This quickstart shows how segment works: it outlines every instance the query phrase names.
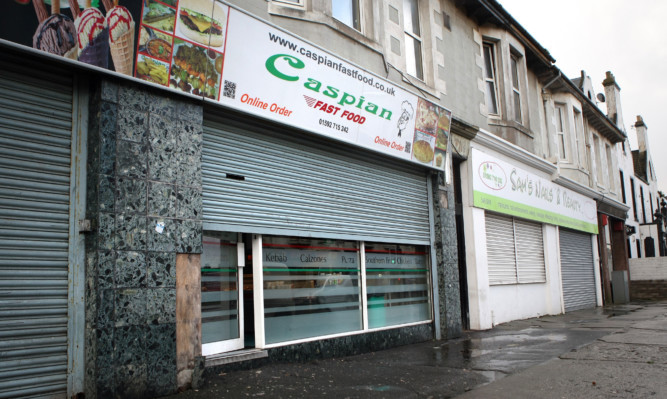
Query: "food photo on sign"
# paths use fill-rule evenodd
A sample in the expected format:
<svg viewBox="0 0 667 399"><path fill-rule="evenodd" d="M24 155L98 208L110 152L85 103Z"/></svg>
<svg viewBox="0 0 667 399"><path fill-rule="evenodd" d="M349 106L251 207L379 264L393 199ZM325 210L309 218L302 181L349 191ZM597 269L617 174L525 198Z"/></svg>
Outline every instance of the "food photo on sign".
<svg viewBox="0 0 667 399"><path fill-rule="evenodd" d="M140 12L141 4L136 1L86 0L35 0L27 2L14 2L6 1L0 2L0 38L19 44L29 46L41 51L125 74L132 75L136 37L135 24Z"/></svg>
<svg viewBox="0 0 667 399"><path fill-rule="evenodd" d="M182 0L178 1L144 0L137 53L137 64L135 77L187 93L212 99L218 99L223 60L225 35L229 8L216 0Z"/></svg>
<svg viewBox="0 0 667 399"><path fill-rule="evenodd" d="M413 146L413 158L422 163L432 165L439 169L444 170L446 165L449 135L451 116L451 112L428 101L420 98L418 101L415 122L415 130Z"/></svg>

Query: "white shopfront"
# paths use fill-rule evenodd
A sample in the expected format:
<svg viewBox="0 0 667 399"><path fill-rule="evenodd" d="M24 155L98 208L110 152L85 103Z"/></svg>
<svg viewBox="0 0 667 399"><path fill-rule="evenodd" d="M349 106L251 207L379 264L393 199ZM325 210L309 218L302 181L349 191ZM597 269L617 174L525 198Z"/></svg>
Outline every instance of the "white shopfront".
<svg viewBox="0 0 667 399"><path fill-rule="evenodd" d="M600 296L599 277L592 261L597 258L594 236L597 232L596 204L594 200L551 181L555 166L486 132L480 132L471 152L471 157L461 174L468 187L463 188L465 209L466 241L472 243L467 254L470 313L470 324L472 329L487 329L503 322L560 313L573 307L594 306ZM573 262L563 255L573 236L582 237L587 241L586 252L588 262L584 272L565 268ZM571 283L584 274L591 279L582 286L587 294L573 299L568 292L581 294Z"/></svg>

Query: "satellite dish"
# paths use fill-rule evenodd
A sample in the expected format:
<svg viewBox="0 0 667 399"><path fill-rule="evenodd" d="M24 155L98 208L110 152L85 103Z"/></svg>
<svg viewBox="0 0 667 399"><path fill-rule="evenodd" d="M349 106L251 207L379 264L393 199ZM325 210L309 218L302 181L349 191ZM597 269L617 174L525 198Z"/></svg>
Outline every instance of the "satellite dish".
<svg viewBox="0 0 667 399"><path fill-rule="evenodd" d="M600 93L598 93L596 97L599 102L603 103L605 102L605 98L604 94Z"/></svg>

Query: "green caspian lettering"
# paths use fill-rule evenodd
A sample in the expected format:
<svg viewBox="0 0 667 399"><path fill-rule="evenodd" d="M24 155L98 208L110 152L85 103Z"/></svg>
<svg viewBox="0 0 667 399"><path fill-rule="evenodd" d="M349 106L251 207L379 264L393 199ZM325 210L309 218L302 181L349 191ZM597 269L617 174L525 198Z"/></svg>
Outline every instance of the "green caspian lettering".
<svg viewBox="0 0 667 399"><path fill-rule="evenodd" d="M275 63L277 59L282 58L288 62L290 66L296 69L302 69L305 67L305 63L299 59L293 56L285 54L277 54L268 58L265 64L268 71L273 75L281 79L288 81L296 81L300 78L298 76L294 76L286 75L281 72L275 67Z"/></svg>
<svg viewBox="0 0 667 399"><path fill-rule="evenodd" d="M326 86L322 94L334 99L340 99L336 102L340 105L352 105L369 113L390 121L393 112L383 107L378 116L379 106L370 102L366 102L364 96L357 97L346 92L340 94L340 90L331 86ZM268 72L280 79L292 82L298 81L301 78L297 75L290 75L278 69L276 62L280 59L287 61L288 65L296 70L305 68L305 63L298 58L294 56L286 54L276 54L269 57L266 61L265 66ZM308 77L303 86L308 89L319 93L323 85L320 81Z"/></svg>

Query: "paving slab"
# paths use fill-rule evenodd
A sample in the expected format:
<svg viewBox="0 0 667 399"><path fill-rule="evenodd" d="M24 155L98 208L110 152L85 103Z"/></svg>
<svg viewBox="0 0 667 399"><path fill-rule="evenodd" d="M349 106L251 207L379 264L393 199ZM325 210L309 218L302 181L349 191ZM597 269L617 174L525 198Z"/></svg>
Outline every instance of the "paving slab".
<svg viewBox="0 0 667 399"><path fill-rule="evenodd" d="M619 362L597 361L579 361L556 359L544 364L530 368L460 395L457 399L510 399L533 398L549 399L596 398L604 399L611 398L667 398L667 385L665 381L667 366Z"/></svg>
<svg viewBox="0 0 667 399"><path fill-rule="evenodd" d="M560 355L560 359L577 360L618 361L648 364L667 364L667 347L656 346L652 345L638 345L632 344L612 343L601 341L597 341L591 344Z"/></svg>
<svg viewBox="0 0 667 399"><path fill-rule="evenodd" d="M667 346L667 331L647 330L631 329L630 331L611 334L600 339L605 342L645 345L656 345Z"/></svg>

